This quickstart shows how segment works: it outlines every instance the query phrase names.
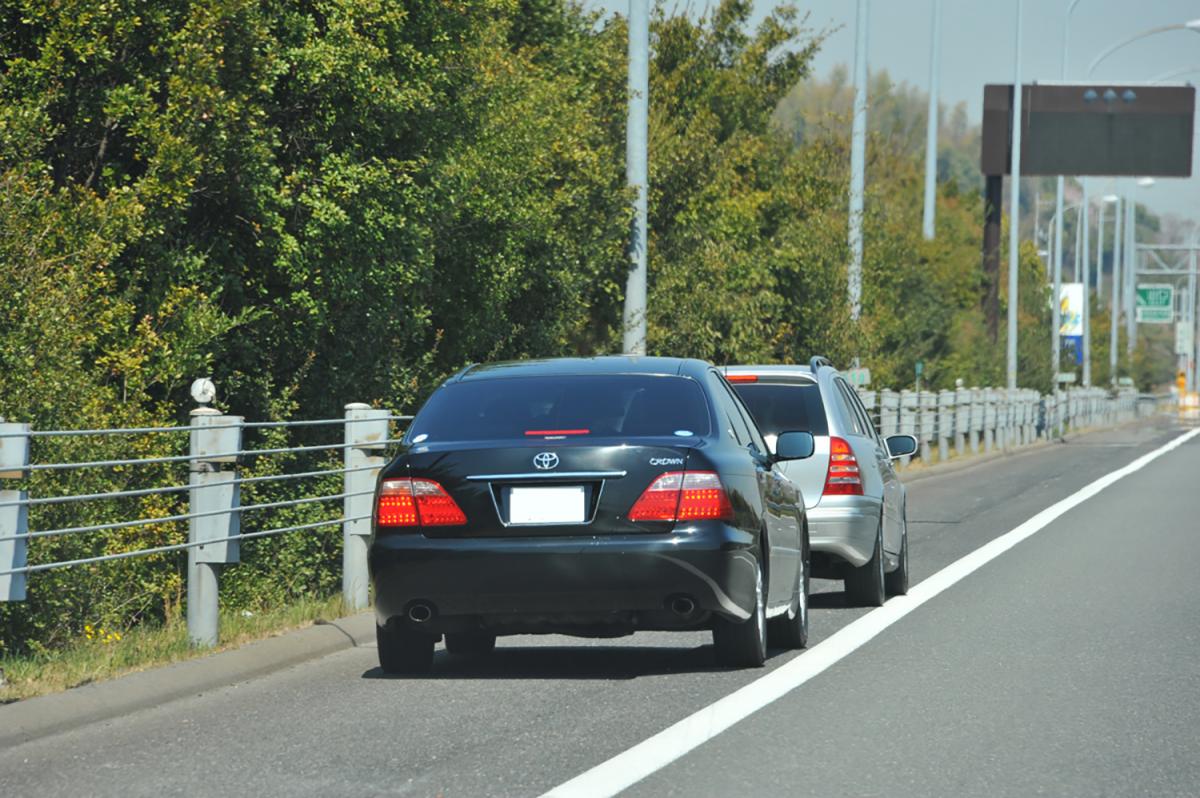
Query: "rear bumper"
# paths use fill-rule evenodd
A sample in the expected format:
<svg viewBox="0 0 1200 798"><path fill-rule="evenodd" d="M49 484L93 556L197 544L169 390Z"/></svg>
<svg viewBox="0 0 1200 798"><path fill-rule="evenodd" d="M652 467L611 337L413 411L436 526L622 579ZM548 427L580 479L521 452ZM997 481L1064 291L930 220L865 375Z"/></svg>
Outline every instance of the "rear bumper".
<svg viewBox="0 0 1200 798"><path fill-rule="evenodd" d="M419 534L390 536L372 541L369 558L378 623L394 619L409 624L408 611L415 603L429 603L435 616L419 626L433 633L469 628L487 628L502 632L568 631L573 627L611 628L617 634L645 628L686 628L706 623L710 612L741 619L748 617L755 600L754 536L717 522L704 522L667 534L569 538L428 538ZM697 610L685 619L667 609L671 599L683 595L694 601Z"/></svg>
<svg viewBox="0 0 1200 798"><path fill-rule="evenodd" d="M865 564L873 554L880 519L881 503L872 497L860 496L824 497L820 504L807 510L810 532L810 544L812 551L828 554L855 567Z"/></svg>

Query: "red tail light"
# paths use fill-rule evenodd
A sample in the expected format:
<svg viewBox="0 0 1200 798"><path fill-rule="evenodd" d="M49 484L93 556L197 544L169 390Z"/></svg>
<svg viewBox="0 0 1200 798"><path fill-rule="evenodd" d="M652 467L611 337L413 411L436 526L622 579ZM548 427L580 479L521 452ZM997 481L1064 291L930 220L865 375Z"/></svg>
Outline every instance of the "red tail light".
<svg viewBox="0 0 1200 798"><path fill-rule="evenodd" d="M830 457L826 480L823 495L863 495L863 487L858 463L848 442L841 438L830 436Z"/></svg>
<svg viewBox="0 0 1200 798"><path fill-rule="evenodd" d="M758 381L758 376L751 374L734 374L730 375L726 375L725 379L731 383L754 383Z"/></svg>
<svg viewBox="0 0 1200 798"><path fill-rule="evenodd" d="M448 526L466 524L466 517L462 510L440 484L432 480L403 478L384 481L380 487L376 511L377 525L383 527Z"/></svg>
<svg viewBox="0 0 1200 798"><path fill-rule="evenodd" d="M629 513L630 520L639 521L733 520L733 510L727 494L717 474L713 472L669 472L661 475L643 492Z"/></svg>

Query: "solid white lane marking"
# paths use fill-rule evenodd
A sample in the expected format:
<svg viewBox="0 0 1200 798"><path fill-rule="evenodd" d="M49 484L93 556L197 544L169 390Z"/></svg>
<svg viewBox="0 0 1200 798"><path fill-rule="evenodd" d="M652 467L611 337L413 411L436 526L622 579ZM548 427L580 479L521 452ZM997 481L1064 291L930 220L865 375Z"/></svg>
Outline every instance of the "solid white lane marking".
<svg viewBox="0 0 1200 798"><path fill-rule="evenodd" d="M545 793L541 798L592 798L615 795L657 771L831 667L916 608L1039 531L1076 506L1200 434L1198 428L1177 437L1165 445L1100 478L1075 493L1040 512L1022 524L968 554L911 588L907 596L897 597L846 626L822 642L777 669L687 717L655 735Z"/></svg>

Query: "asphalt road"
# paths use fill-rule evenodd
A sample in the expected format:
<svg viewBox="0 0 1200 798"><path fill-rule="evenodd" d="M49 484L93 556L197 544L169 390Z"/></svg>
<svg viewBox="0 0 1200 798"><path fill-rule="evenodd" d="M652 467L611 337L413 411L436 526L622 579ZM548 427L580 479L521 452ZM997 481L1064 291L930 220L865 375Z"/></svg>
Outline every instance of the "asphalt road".
<svg viewBox="0 0 1200 798"><path fill-rule="evenodd" d="M1200 795L1200 490L1199 437L1118 482L918 608L810 681L630 788L630 795L782 795L857 796ZM642 634L614 641L526 637L502 639L494 658L473 665L439 657L433 677L383 679L372 647L348 650L256 680L0 751L0 795L411 795L416 796L537 795L587 770L802 654L777 654L763 671L728 671L715 667L707 634ZM910 541L915 581L920 581L1084 486L1172 439L1180 430L1161 423L1091 435L913 482L909 489ZM816 582L812 646L866 613L844 606L837 582Z"/></svg>

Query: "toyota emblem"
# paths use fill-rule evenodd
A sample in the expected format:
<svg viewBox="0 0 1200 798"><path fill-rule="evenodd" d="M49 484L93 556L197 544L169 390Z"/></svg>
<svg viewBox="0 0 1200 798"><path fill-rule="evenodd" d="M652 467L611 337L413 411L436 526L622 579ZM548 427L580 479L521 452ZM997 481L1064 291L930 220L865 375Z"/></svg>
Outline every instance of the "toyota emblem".
<svg viewBox="0 0 1200 798"><path fill-rule="evenodd" d="M548 470L556 468L559 463L559 459L558 455L552 452L543 452L536 455L533 459L534 466L539 470Z"/></svg>

